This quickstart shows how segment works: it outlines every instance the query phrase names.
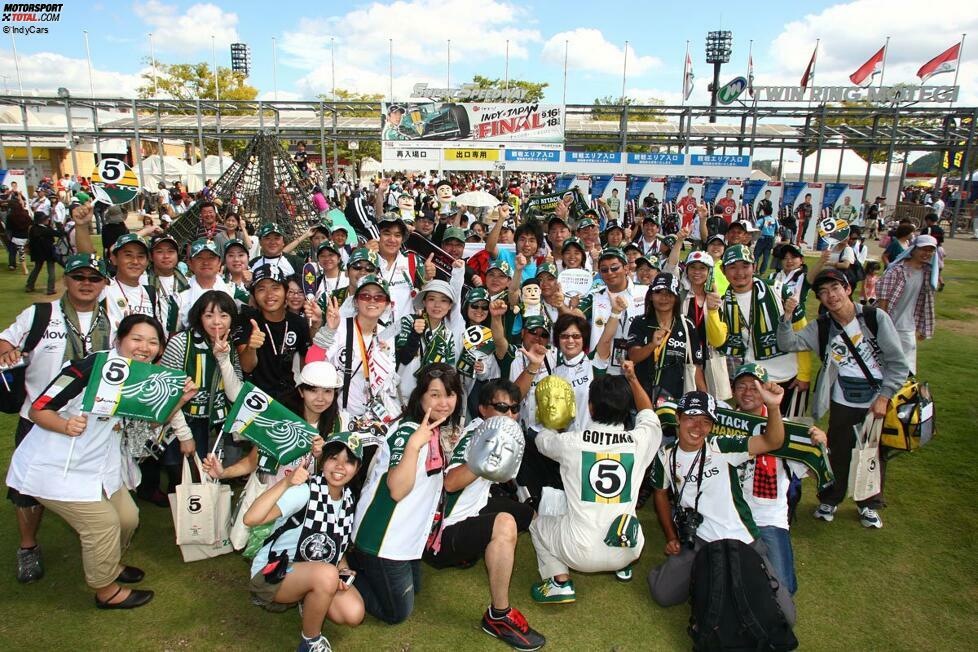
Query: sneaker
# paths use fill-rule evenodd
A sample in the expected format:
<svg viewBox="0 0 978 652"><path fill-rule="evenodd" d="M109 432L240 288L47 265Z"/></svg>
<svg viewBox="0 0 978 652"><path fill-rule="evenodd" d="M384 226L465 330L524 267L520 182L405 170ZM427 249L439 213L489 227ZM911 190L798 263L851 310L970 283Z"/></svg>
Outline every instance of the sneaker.
<svg viewBox="0 0 978 652"><path fill-rule="evenodd" d="M18 548L17 553L17 580L21 583L28 583L40 580L44 574L44 570L42 560L41 547L36 545L31 549Z"/></svg>
<svg viewBox="0 0 978 652"><path fill-rule="evenodd" d="M532 586L531 593L532 599L536 602L544 604L559 604L572 603L576 601L576 594L574 588L573 583L570 579L562 585L557 584L553 578L549 578L539 583Z"/></svg>
<svg viewBox="0 0 978 652"><path fill-rule="evenodd" d="M615 576L618 581L623 582L629 582L633 579L633 575L632 566L630 565L624 568L619 570L615 572Z"/></svg>
<svg viewBox="0 0 978 652"><path fill-rule="evenodd" d="M883 525L880 517L876 510L868 507L861 507L858 511L861 524L866 528L875 528L880 529Z"/></svg>
<svg viewBox="0 0 978 652"><path fill-rule="evenodd" d="M332 652L331 646L328 640L321 634L317 638L309 640L303 637L297 649L297 652Z"/></svg>
<svg viewBox="0 0 978 652"><path fill-rule="evenodd" d="M514 608L510 608L509 612L503 617L498 619L491 617L489 609L484 614L481 625L484 632L506 643L515 649L528 652L540 649L545 644L546 639L530 627L521 612Z"/></svg>
<svg viewBox="0 0 978 652"><path fill-rule="evenodd" d="M830 505L823 503L821 503L814 513L814 517L829 522L833 521L837 506Z"/></svg>

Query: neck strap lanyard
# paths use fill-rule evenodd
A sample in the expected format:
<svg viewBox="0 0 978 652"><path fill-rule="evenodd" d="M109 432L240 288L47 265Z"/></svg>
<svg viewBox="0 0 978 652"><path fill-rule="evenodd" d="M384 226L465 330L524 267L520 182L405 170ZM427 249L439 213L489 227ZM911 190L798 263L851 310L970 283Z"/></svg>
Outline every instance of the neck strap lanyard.
<svg viewBox="0 0 978 652"><path fill-rule="evenodd" d="M706 443L704 442L693 461L691 467L696 465L698 460L697 485L697 493L694 502L694 511L698 512L698 506L700 498L702 494L702 481L704 472L705 460L705 449ZM677 466L677 458L679 447L678 442L671 457L671 471L673 479L673 484L678 483ZM681 499L687 483L685 479L676 496L676 506L681 508Z"/></svg>

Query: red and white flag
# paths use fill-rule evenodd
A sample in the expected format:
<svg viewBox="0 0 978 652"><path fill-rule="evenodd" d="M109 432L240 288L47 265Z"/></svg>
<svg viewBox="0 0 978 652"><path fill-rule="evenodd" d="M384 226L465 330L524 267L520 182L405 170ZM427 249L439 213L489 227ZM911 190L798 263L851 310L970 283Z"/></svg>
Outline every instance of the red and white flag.
<svg viewBox="0 0 978 652"><path fill-rule="evenodd" d="M816 46L809 63L801 79L800 86L806 89L814 80L814 73L817 51L817 46Z"/></svg>
<svg viewBox="0 0 978 652"><path fill-rule="evenodd" d="M885 54L885 45L875 54L852 74L849 77L852 83L858 86L870 86L876 74L882 74Z"/></svg>
<svg viewBox="0 0 978 652"><path fill-rule="evenodd" d="M754 68L752 58L752 54L753 53L749 54L748 67L748 74L747 78L748 82L748 92L750 96L754 95L753 85L754 81Z"/></svg>
<svg viewBox="0 0 978 652"><path fill-rule="evenodd" d="M942 73L955 71L958 65L960 54L960 42L932 59L926 63L918 70L917 75L920 79L921 83L925 83L932 76Z"/></svg>
<svg viewBox="0 0 978 652"><path fill-rule="evenodd" d="M693 82L694 78L691 57L687 51L684 70L683 87L683 97L684 101L689 99L693 89Z"/></svg>

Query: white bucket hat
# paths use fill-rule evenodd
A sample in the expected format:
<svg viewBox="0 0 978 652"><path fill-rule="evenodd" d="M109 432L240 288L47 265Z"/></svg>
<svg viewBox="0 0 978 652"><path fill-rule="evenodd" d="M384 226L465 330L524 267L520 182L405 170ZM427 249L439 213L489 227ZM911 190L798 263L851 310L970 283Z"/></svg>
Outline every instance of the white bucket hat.
<svg viewBox="0 0 978 652"><path fill-rule="evenodd" d="M414 300L414 306L416 310L421 310L424 306L424 299L427 293L432 292L436 292L445 295L454 305L454 293L450 284L443 280L436 279L427 282L423 287Z"/></svg>
<svg viewBox="0 0 978 652"><path fill-rule="evenodd" d="M313 387L329 389L336 389L342 386L342 379L337 372L336 368L330 363L325 361L316 361L308 363L301 371L300 376L300 383Z"/></svg>

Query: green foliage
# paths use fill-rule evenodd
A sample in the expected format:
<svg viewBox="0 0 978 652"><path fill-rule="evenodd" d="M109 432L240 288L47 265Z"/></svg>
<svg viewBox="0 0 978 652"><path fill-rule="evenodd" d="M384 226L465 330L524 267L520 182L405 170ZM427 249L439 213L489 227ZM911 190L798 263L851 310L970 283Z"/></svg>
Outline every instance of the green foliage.
<svg viewBox="0 0 978 652"><path fill-rule="evenodd" d="M340 106L338 112L338 118L351 117L368 117L377 119L377 131L380 132L380 103L385 98L383 93L359 93L342 89L336 89L336 103L348 103L370 102L371 106L358 106L354 105ZM358 141L358 149L350 149L348 140L338 140L337 145L337 154L339 159L350 161L357 170L361 160L368 157L380 160L381 156L381 143L377 141L370 141L364 140ZM324 161L323 165L324 169L332 169L332 142L328 141L326 145L326 153L328 161ZM316 98L326 102L335 101L328 94L321 94ZM333 116L328 112L326 116L327 126L327 138L329 138L329 128Z"/></svg>
<svg viewBox="0 0 978 652"><path fill-rule="evenodd" d="M515 87L524 89L526 93L522 101L527 102L541 102L544 98L544 89L550 85L547 83L539 83L510 79L508 82L509 89ZM508 86L506 80L497 78L491 79L478 75L474 75L472 81L475 84L481 89L504 89Z"/></svg>
<svg viewBox="0 0 978 652"><path fill-rule="evenodd" d="M654 107L664 105L663 101L653 98L642 99L626 97L623 103L620 97L605 96L594 99L593 104L598 106L590 111L593 120L621 122L623 104L628 107L628 122L648 122L661 123L667 121L662 112ZM627 152L643 153L661 151L660 147L649 147L649 145L629 143L625 148ZM584 147L584 151L601 152L616 152L620 150L620 145L600 145L592 144Z"/></svg>

